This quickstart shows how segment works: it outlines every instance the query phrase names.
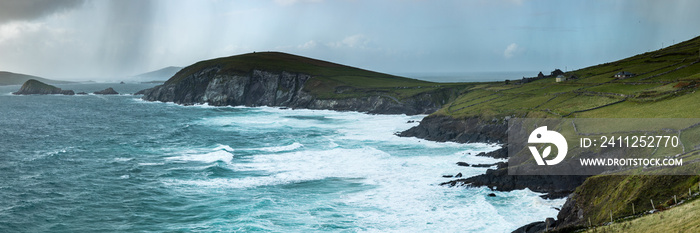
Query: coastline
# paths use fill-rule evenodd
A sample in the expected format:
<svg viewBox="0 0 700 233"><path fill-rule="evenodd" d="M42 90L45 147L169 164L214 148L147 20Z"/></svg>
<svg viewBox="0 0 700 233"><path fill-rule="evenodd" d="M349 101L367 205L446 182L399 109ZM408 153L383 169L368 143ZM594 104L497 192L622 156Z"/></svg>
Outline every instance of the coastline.
<svg viewBox="0 0 700 233"><path fill-rule="evenodd" d="M374 114L400 114L413 115L434 113L456 96L454 88L444 88L422 93L402 100L379 94L337 99L325 99L316 97L305 89L310 84L311 76L302 73L274 72L255 70L246 75L235 75L217 74L220 68L214 67L195 72L177 82L170 82L137 92L143 95L141 100L167 102L181 105L236 106L246 106L250 107L265 106L298 109L308 109L342 111L353 111ZM482 156L497 158L507 158L507 144L508 117L487 121L477 118L456 119L449 116L428 115L416 126L395 134L401 137L413 137L426 140L440 142L473 143L497 143L505 146L492 152L480 154ZM539 197L547 199L556 199L566 197L585 180L585 176L573 179L557 177L534 177L522 178L507 175L507 163L501 162L496 169L487 169L484 174L439 183L444 186L483 187L498 191L510 191L527 189L544 194Z"/></svg>
<svg viewBox="0 0 700 233"><path fill-rule="evenodd" d="M441 142L453 142L462 144L471 143L494 143L501 144L501 148L488 152L483 152L475 155L500 159L507 159L507 120L500 122L499 121L485 122L477 118L457 119L446 116L439 116L427 115L420 121L418 125L401 132L394 134L400 137L413 137L430 141ZM495 169L488 169L482 174L440 183L438 185L464 188L477 187L486 187L491 190L505 192L527 189L539 193L544 193L540 197L544 199L556 199L568 197L587 178L582 176L570 177L545 176L529 177L508 176L507 171L507 162L498 162ZM332 106L327 106L323 108L308 108L296 106L290 108L294 109L327 110L343 112L357 112L371 114L395 114L416 115L403 112L384 111L380 108L372 110L342 107L337 109ZM184 104L169 100L168 103L185 106L236 107L231 105L213 105L209 102ZM544 226L545 222L534 222L516 229L514 233L522 228L535 229L531 226ZM157 100L150 99L145 96L141 100L148 102L165 102ZM287 108L288 106L261 105L269 107ZM158 87L144 90L144 93L149 93ZM549 224L555 224L553 220ZM460 162L455 160L455 164Z"/></svg>

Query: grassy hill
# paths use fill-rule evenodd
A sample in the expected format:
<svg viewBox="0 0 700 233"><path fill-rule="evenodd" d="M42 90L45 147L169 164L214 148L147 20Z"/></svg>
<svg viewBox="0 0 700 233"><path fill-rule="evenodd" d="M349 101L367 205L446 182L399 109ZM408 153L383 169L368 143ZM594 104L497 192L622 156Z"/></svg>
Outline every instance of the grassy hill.
<svg viewBox="0 0 700 233"><path fill-rule="evenodd" d="M509 82L487 83L472 86L464 90L457 100L443 108L434 114L451 116L456 118L473 117L481 117L487 119L498 116L535 117L611 117L615 118L636 117L698 117L697 111L690 111L690 109L700 109L700 93L695 93L700 83L700 36L692 39L663 49L634 56L626 59L594 66L565 73L567 77L574 76L578 78L556 83L554 77L541 79L521 84L518 80ZM622 71L636 73L636 76L622 79L614 78L615 74Z"/></svg>
<svg viewBox="0 0 700 233"><path fill-rule="evenodd" d="M72 83L72 82L52 80L38 77L30 75L21 74L3 71L0 71L0 85L21 85L27 81L27 80L34 79L41 82L45 83L54 84L59 84Z"/></svg>
<svg viewBox="0 0 700 233"><path fill-rule="evenodd" d="M484 83L466 87L455 101L445 105L433 115L449 116L457 119L477 117L486 121L507 116L537 118L696 118L700 116L700 95L697 91L700 84L700 36L687 41L655 51L641 54L617 61L598 65L568 72L563 76L576 78L557 83L554 77L522 81ZM572 224L585 225L589 218L594 225L609 221L610 213L616 218L632 215L632 204L637 205L639 211L653 199L660 208L673 204L673 195L680 197L688 194L688 187L698 187L700 176L621 176L617 175L607 176L592 176L574 192L574 196L570 199L581 212L586 220L573 216ZM653 230L669 229L686 224L675 225L675 222L636 224L636 229L641 232L655 224ZM617 72L632 72L635 76L624 78L615 78ZM685 214L693 216L698 213L699 208L687 208ZM697 161L699 154L687 156L687 161ZM611 231L634 231L627 228L615 228ZM698 141L697 132L691 133L696 136L684 140Z"/></svg>
<svg viewBox="0 0 700 233"><path fill-rule="evenodd" d="M688 203L660 212L627 221L618 222L610 225L587 230L586 232L594 233L597 232L628 232L632 233L663 232L700 232L700 220L697 216L697 213L700 212L700 199L696 199Z"/></svg>
<svg viewBox="0 0 700 233"><path fill-rule="evenodd" d="M168 84L180 82L184 78L208 67L220 67L219 73L245 75L249 74L255 70L263 70L273 72L292 72L308 74L314 77L305 85L305 90L309 92L314 96L321 99L333 99L377 95L389 96L400 99L446 87L453 87L462 88L474 84L448 84L431 82L385 74L325 61L279 52L258 52L214 59L198 62L181 70L165 83Z"/></svg>

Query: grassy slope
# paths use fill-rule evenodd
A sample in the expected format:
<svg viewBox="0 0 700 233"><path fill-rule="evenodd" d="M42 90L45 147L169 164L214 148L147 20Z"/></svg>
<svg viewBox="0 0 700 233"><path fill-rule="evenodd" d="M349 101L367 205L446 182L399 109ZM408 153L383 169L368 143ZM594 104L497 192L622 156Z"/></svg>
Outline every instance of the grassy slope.
<svg viewBox="0 0 700 233"><path fill-rule="evenodd" d="M590 218L592 224L597 225L610 221L610 214L612 213L614 219L633 215L652 210L651 203L652 199L656 209L662 208L666 208L674 204L673 196L676 195L678 200L689 198L688 188L692 188L696 193L698 189L699 176L638 176L600 175L586 179L588 180L574 192L578 195L577 202L583 205L585 222ZM634 213L631 205L635 206Z"/></svg>
<svg viewBox="0 0 700 233"><path fill-rule="evenodd" d="M307 82L305 88L313 95L321 99L346 98L373 95L389 96L401 99L418 94L437 90L448 87L464 87L472 84L452 84L436 83L390 75L319 60L278 52L261 52L257 53L251 53L202 61L184 68L169 80L165 84L175 83L188 76L205 68L218 66L222 69L219 73L244 75L249 74L254 70L263 70L271 72L292 72L308 74L314 77Z"/></svg>
<svg viewBox="0 0 700 233"><path fill-rule="evenodd" d="M700 199L695 200L671 209L631 220L589 230L585 232L628 232L632 233L637 232L641 233L652 232L700 232L700 218L697 218L697 213L700 212Z"/></svg>
<svg viewBox="0 0 700 233"><path fill-rule="evenodd" d="M72 82L61 81L46 79L30 75L21 74L2 71L0 71L0 85L21 85L25 82L30 79L34 79L39 81L41 82L53 84L61 84L70 83Z"/></svg>
<svg viewBox="0 0 700 233"><path fill-rule="evenodd" d="M628 117L632 118L655 117L698 117L697 111L689 111L689 109L700 109L700 93L696 93L700 80L700 37L659 50L638 55L622 60L568 72L566 76L577 75L578 79L557 83L551 77L524 84L487 83L468 87L457 100L434 114L447 115L457 118L470 117L480 117L487 119L506 116L527 117L604 117L619 118ZM616 79L612 76L619 71L628 71L638 74L634 77L625 79ZM612 105L594 109L608 104Z"/></svg>
<svg viewBox="0 0 700 233"><path fill-rule="evenodd" d="M478 117L484 120L508 116L521 117L544 118L574 117L581 118L700 118L700 92L696 92L700 84L700 37L659 50L638 55L625 59L569 72L565 75L575 75L580 78L557 83L552 77L520 85L513 82L506 84L504 82L484 83L467 87L457 99L451 103L443 106L435 115L447 115L455 118ZM699 176L593 176L575 192L579 195L576 203L583 209L586 218L590 218L594 225L609 221L610 210L615 218L631 215L631 204L635 203L638 209L649 206L649 199L653 199L660 206L670 205L674 195L680 196L687 195L688 187L698 187ZM700 139L698 132L689 132L683 136L684 143L697 144ZM637 73L636 77L621 79L613 78L614 74L621 71ZM699 208L687 209L688 214L697 215ZM697 154L686 160L697 159Z"/></svg>

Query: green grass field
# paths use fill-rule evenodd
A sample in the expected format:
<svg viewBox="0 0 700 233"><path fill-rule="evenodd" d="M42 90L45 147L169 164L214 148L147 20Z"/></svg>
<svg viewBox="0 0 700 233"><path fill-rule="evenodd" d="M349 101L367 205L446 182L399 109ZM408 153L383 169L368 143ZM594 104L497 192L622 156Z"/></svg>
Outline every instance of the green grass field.
<svg viewBox="0 0 700 233"><path fill-rule="evenodd" d="M521 84L517 81L484 83L465 87L460 96L433 114L450 116L457 119L476 117L486 121L503 118L507 116L526 118L700 118L700 37L659 50L642 54L618 61L598 65L565 73L566 77L574 75L579 78L557 83L552 77ZM636 213L651 210L650 198L655 200L658 208L673 205L673 197L686 198L690 187L697 188L700 176L671 176L653 175L637 176L642 172L638 169L619 173L628 175L601 175L590 177L576 191L575 203L583 209L583 215L595 225L610 221L610 213L616 218L632 215L632 204L637 206ZM700 202L696 201L682 207L624 223L617 223L610 227L598 228L593 232L697 232L700 222L687 216L696 216L700 211ZM699 170L700 155L695 148L700 148L700 128L696 127L681 132L680 138L686 151L696 151L683 154L684 161L689 161L683 169ZM681 153L677 147L676 151L649 151L650 156L661 156ZM634 77L618 79L613 76L620 71L637 73ZM609 125L607 129L623 130L637 126L623 124ZM672 128L685 128L687 123L677 119L672 126L656 126ZM593 127L579 126L579 130L606 128L597 124ZM667 221L660 220L659 215L663 218L675 218Z"/></svg>
<svg viewBox="0 0 700 233"><path fill-rule="evenodd" d="M557 83L553 78L547 78L528 83L521 84L516 80L509 83L495 82L466 87L462 94L452 103L445 106L435 114L452 116L456 118L479 117L486 119L509 116L522 117L574 117L597 118L692 117L700 116L694 109L700 109L700 93L695 93L700 83L700 37L662 49L634 56L626 59L567 72L566 76L574 75L579 78ZM614 78L614 74L621 71L636 73L634 77L622 79Z"/></svg>

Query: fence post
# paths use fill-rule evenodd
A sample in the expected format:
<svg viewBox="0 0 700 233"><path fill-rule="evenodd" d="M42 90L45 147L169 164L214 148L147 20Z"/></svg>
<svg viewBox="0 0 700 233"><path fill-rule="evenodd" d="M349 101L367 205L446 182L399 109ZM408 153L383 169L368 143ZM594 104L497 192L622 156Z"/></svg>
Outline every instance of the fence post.
<svg viewBox="0 0 700 233"><path fill-rule="evenodd" d="M677 199L675 194L674 197L674 204L677 204Z"/></svg>
<svg viewBox="0 0 700 233"><path fill-rule="evenodd" d="M650 199L652 207L652 210L655 210L654 204L652 199Z"/></svg>
<svg viewBox="0 0 700 233"><path fill-rule="evenodd" d="M632 203L632 214L634 215L635 214L635 210L634 203Z"/></svg>
<svg viewBox="0 0 700 233"><path fill-rule="evenodd" d="M613 223L612 211L610 209L610 215L611 223Z"/></svg>

